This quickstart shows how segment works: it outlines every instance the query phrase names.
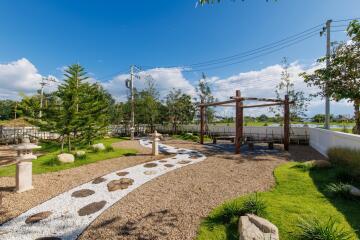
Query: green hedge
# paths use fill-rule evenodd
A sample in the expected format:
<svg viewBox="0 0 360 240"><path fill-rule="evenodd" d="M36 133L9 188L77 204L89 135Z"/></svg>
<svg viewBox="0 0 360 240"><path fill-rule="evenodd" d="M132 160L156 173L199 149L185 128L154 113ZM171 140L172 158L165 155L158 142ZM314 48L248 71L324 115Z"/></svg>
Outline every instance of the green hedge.
<svg viewBox="0 0 360 240"><path fill-rule="evenodd" d="M360 180L360 150L353 149L341 147L334 147L329 149L327 153L330 161L333 163L338 166L346 169L350 175Z"/></svg>

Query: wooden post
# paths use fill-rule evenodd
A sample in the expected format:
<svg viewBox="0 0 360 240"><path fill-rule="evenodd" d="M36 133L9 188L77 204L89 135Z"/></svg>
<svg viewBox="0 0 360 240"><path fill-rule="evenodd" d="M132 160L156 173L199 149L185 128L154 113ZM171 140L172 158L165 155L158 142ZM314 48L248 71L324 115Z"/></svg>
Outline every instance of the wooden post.
<svg viewBox="0 0 360 240"><path fill-rule="evenodd" d="M287 95L285 95L284 108L284 149L287 151L289 151L290 135L290 117L289 100L289 96Z"/></svg>
<svg viewBox="0 0 360 240"><path fill-rule="evenodd" d="M200 144L204 144L204 124L205 107L202 105L200 107ZM202 99L201 101L201 105L202 104L204 103Z"/></svg>
<svg viewBox="0 0 360 240"><path fill-rule="evenodd" d="M242 109L243 104L241 100L237 100L236 103L236 126L235 145L235 154L239 154L242 142L243 132L243 107ZM236 98L240 98L241 97L241 93L240 90L236 90Z"/></svg>

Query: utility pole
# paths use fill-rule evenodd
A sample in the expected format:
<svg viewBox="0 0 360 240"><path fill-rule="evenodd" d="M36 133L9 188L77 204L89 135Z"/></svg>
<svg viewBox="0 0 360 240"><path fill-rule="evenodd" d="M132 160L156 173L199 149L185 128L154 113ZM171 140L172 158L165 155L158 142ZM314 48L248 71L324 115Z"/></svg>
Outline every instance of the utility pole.
<svg viewBox="0 0 360 240"><path fill-rule="evenodd" d="M41 87L40 100L40 105L39 118L42 118L43 101L43 99L44 87L49 84L50 80L51 82L55 82L57 81L53 78L49 77L42 77L42 79L40 83Z"/></svg>
<svg viewBox="0 0 360 240"><path fill-rule="evenodd" d="M134 65L131 65L130 70L130 81L131 99L131 129L130 127L131 135L131 140L134 140L135 122L134 124L135 119L134 112L135 105L134 100L134 83L133 85L134 77Z"/></svg>
<svg viewBox="0 0 360 240"><path fill-rule="evenodd" d="M131 136L131 140L134 140L135 124L135 111L134 92L134 82L135 78L140 78L136 73L135 75L135 70L141 71L139 70L141 69L135 66L136 65L131 65L130 68L130 79L127 79L125 83L126 87L130 89L130 93L131 97L130 96L131 102L131 118L130 123L131 125L130 130Z"/></svg>
<svg viewBox="0 0 360 240"><path fill-rule="evenodd" d="M326 67L329 71L330 66L330 62L331 46L331 35L330 37L331 31L331 26L332 20L327 20L326 23L325 27L323 29L320 33L320 37L321 36L326 33ZM325 101L325 121L324 128L326 129L330 129L330 99L327 93L326 92Z"/></svg>

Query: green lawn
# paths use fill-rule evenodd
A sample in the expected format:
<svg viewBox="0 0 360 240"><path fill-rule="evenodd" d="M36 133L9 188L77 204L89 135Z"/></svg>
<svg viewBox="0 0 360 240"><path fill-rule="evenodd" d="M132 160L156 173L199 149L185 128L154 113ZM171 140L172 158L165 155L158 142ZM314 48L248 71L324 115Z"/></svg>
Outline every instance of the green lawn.
<svg viewBox="0 0 360 240"><path fill-rule="evenodd" d="M116 149L115 147L113 151L104 151L94 152L85 148L77 150L86 150L86 157L83 159L75 159L74 163L61 164L56 160L56 156L60 153L60 148L59 144L55 144L52 142L45 142L41 143L42 149L38 152L45 154L33 161L33 173L37 174L49 172L53 172L76 167L87 164L99 161L118 157L126 155L132 155L136 153L136 150L128 149ZM0 167L0 176L15 176L16 165L10 165L12 166ZM118 142L124 140L119 138L108 138L95 141L96 143L99 142L103 143L105 146L109 146L113 143Z"/></svg>
<svg viewBox="0 0 360 240"><path fill-rule="evenodd" d="M298 168L296 163L287 163L278 167L275 171L275 175L277 184L275 188L268 192L258 193L258 196L266 202L267 208L265 217L278 226L280 233L280 238L283 240L295 239L294 234L297 230L296 226L300 218L314 217L322 221L328 221L330 216L339 223L344 228L353 232L355 239L359 239L359 232L355 233L355 229L360 230L360 216L359 212L360 206L360 201L356 200L349 200L338 198L333 198L324 193L324 187L331 182L338 182L337 177L338 169L318 169L306 170ZM246 195L230 201L218 207L211 212L208 218L203 221L199 229L197 240L205 240L238 239L237 226L238 216L232 218L231 222L225 223L208 224L209 220L229 213L229 206L240 204L246 199Z"/></svg>

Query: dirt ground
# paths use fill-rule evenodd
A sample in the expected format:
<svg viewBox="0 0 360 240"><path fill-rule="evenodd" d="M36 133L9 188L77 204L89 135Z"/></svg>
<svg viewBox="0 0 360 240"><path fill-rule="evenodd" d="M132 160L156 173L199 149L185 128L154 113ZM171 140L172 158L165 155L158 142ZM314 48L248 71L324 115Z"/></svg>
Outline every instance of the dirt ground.
<svg viewBox="0 0 360 240"><path fill-rule="evenodd" d="M56 172L34 175L33 178L33 183L34 189L20 194L14 192L15 182L15 177L0 177L0 199L2 197L2 204L0 204L0 224L41 203L57 195L81 184L111 172L149 161L164 158L166 155L160 155L156 157L151 156L151 149L142 147L137 141L123 141L112 145L115 147L138 150L138 154L134 156L121 157L109 160L106 160L91 164L86 165L76 168Z"/></svg>
<svg viewBox="0 0 360 240"><path fill-rule="evenodd" d="M192 239L196 237L197 230L202 218L206 217L212 209L225 201L248 193L269 190L274 184L273 169L288 160L304 161L322 158L322 156L308 146L292 146L290 153L285 153L280 149L268 153L266 151L254 154L246 153L242 157L207 148L198 144L188 142L171 140L164 143L174 146L200 150L209 157L203 162L178 169L149 182L132 192L97 218L79 239L124 239L129 240Z"/></svg>
<svg viewBox="0 0 360 240"><path fill-rule="evenodd" d="M240 156L215 148L184 141L170 140L163 143L173 146L197 150L204 153L208 158L202 162L191 165L172 171L153 180L136 189L99 216L80 237L80 239L122 239L129 240L194 239L201 219L207 216L212 209L227 200L253 192L266 191L274 185L273 169L286 161L301 161L322 159L322 156L308 146L291 146L291 153L286 153L277 145L273 151L264 151L246 152ZM139 153L137 156L123 157L104 161L58 172L35 175L33 179L35 189L21 194L12 193L15 182L14 177L0 177L0 191L4 196L0 213L0 224L37 205L61 193L81 184L113 171L119 170L155 159L149 155L151 150L143 148L137 141L126 141L115 144L115 147L138 149ZM157 159L169 156L161 155Z"/></svg>

